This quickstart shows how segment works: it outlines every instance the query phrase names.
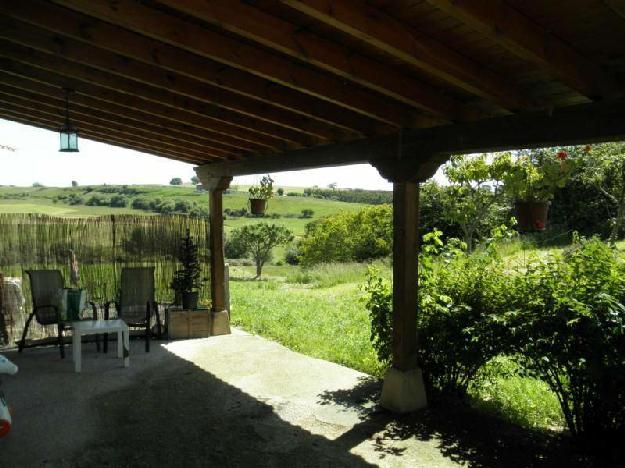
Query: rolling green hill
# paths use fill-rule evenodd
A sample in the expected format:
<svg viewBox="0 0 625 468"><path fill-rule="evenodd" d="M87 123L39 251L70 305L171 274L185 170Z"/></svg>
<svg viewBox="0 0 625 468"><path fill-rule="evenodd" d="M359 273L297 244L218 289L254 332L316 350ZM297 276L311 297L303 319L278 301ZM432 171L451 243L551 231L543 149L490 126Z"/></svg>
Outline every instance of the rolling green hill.
<svg viewBox="0 0 625 468"><path fill-rule="evenodd" d="M132 209L133 199L141 198L151 202L187 202L189 206L206 211L208 207L208 196L206 192L198 192L194 186L166 186L150 185L106 186L87 186L60 188L56 187L24 187L0 186L0 213L39 213L65 217L99 216L113 214L134 214L157 215L151 211ZM249 223L266 221L286 226L297 235L303 234L305 225L312 220L341 211L357 211L366 205L300 196L277 196L270 200L266 217L261 218L226 216L225 225L227 231ZM247 186L238 186L231 189L224 196L224 210L240 210L248 207ZM127 207L91 206L85 204L93 197L99 197L107 200L116 195L125 196L127 203ZM285 193L303 193L303 188L284 187ZM303 209L314 211L311 218L302 218ZM79 204L70 204L71 197L80 197L83 202Z"/></svg>

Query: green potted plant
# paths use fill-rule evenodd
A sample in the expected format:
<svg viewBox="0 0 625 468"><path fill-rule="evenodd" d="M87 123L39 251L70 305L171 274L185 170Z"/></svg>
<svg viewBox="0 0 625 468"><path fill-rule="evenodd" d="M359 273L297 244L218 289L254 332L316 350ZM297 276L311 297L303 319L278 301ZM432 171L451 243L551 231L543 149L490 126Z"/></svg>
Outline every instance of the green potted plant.
<svg viewBox="0 0 625 468"><path fill-rule="evenodd" d="M175 272L172 281L171 286L175 293L175 303L182 306L184 310L197 310L200 284L200 265L198 253L198 247L191 237L189 229L187 229L185 237L182 238L182 242L179 249L178 258L183 268Z"/></svg>
<svg viewBox="0 0 625 468"><path fill-rule="evenodd" d="M502 168L504 189L515 201L515 214L518 224L519 230L527 232L544 230L546 227L550 201L553 197L556 189L565 187L575 167L575 160L569 156L569 152L563 149L537 149L535 150L522 150L514 155L507 153L498 160Z"/></svg>
<svg viewBox="0 0 625 468"><path fill-rule="evenodd" d="M261 215L265 213L267 206L267 200L273 196L273 180L269 175L263 176L258 185L252 185L249 189L250 210L253 215Z"/></svg>

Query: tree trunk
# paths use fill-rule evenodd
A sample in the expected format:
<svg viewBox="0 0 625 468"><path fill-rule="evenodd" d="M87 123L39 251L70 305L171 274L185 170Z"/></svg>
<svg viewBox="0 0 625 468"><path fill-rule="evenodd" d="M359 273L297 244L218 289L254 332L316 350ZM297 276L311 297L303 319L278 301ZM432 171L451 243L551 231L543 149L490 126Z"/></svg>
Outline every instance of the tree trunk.
<svg viewBox="0 0 625 468"><path fill-rule="evenodd" d="M262 263L257 261L256 264L256 278L260 280L262 268Z"/></svg>

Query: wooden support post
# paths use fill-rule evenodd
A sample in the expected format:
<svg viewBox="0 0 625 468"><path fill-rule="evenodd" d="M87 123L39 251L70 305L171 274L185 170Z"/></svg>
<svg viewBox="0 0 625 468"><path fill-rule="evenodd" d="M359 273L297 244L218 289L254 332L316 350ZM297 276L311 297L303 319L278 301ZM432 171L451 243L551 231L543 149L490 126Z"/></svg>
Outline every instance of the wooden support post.
<svg viewBox="0 0 625 468"><path fill-rule="evenodd" d="M417 361L417 326L418 280L419 208L419 181L423 168L416 165L409 170L401 164L402 160L386 160L373 163L384 177L393 182L393 311L392 366L385 375L380 405L397 413L411 412L428 405L421 371Z"/></svg>
<svg viewBox="0 0 625 468"><path fill-rule="evenodd" d="M417 182L395 182L393 188L393 338L392 342L393 358L393 366L402 371L408 371L416 368L416 321L418 277L417 273L418 207L419 188Z"/></svg>
<svg viewBox="0 0 625 468"><path fill-rule="evenodd" d="M223 231L223 212L222 205L223 191L229 187L232 177L202 177L201 181L203 185L209 192L210 214L210 241L209 245L210 253L211 297L212 302L210 328L210 335L230 334L229 314L226 305L226 294Z"/></svg>

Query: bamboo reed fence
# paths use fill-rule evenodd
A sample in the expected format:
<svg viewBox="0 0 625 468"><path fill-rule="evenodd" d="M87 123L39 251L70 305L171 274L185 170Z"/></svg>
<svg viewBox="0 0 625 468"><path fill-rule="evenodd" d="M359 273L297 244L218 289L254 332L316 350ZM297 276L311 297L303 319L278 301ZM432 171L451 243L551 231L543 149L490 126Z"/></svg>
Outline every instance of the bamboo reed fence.
<svg viewBox="0 0 625 468"><path fill-rule="evenodd" d="M181 239L188 228L198 245L204 283L201 292L201 303L209 303L209 232L207 219L179 215L157 216L114 215L110 216L82 218L60 218L37 214L0 214L0 276L21 278L26 304L22 313L22 318L27 316L31 309L30 290L25 271L29 269L60 269L67 283L70 277L70 251L74 251L80 267L80 287L85 288L94 302L101 303L115 298L118 290L121 268L128 266L154 266L157 302L172 302L173 292L170 287L174 271L180 267L176 259ZM23 320L18 320L9 330L13 342L21 331ZM33 334L50 335L44 327L33 327Z"/></svg>

